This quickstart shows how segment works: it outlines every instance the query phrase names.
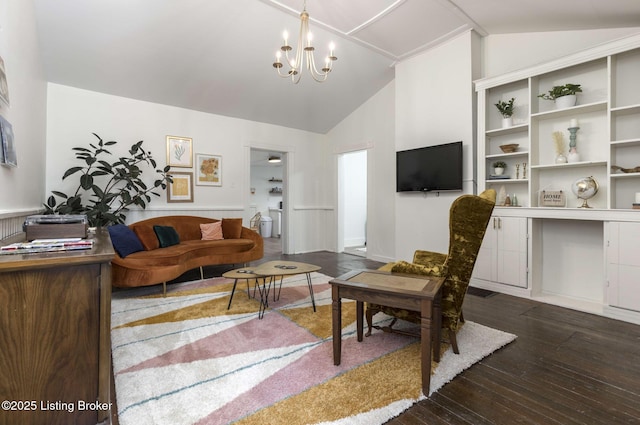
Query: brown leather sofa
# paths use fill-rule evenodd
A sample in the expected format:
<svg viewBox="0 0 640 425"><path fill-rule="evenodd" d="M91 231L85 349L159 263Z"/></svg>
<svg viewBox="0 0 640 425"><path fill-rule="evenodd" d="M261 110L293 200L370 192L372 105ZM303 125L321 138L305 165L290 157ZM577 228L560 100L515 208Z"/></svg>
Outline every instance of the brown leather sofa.
<svg viewBox="0 0 640 425"><path fill-rule="evenodd" d="M128 226L140 240L143 250L132 253L123 258L116 254L112 262L112 287L133 287L153 285L162 283L165 290L167 281L177 278L188 270L209 265L242 264L261 259L264 253L262 237L258 233L243 226L241 218L222 219L222 232L225 239L215 240L203 240L200 224L217 222L221 220L192 216L166 216L147 219ZM160 248L160 243L154 226L173 227L179 236L179 244Z"/></svg>

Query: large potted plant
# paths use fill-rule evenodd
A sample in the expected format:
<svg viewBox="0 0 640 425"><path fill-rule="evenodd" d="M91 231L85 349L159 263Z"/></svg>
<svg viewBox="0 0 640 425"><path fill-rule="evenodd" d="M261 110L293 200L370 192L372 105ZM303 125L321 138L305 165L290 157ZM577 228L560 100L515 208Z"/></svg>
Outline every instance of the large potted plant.
<svg viewBox="0 0 640 425"><path fill-rule="evenodd" d="M506 102L499 99L495 105L499 112L503 118L502 123L503 128L511 127L513 123L512 117L514 113L514 104L515 98L511 98L510 100Z"/></svg>
<svg viewBox="0 0 640 425"><path fill-rule="evenodd" d="M582 92L581 85L577 84L567 83L567 84L554 87L546 93L537 96L543 99L554 101L557 109L561 109L569 107L575 106L577 101L577 93Z"/></svg>
<svg viewBox="0 0 640 425"><path fill-rule="evenodd" d="M75 155L84 165L71 167L63 175L62 180L74 175L79 176L77 188L69 195L59 191L53 191L45 204L45 214L85 214L91 226L106 226L117 223L124 223L129 206L136 206L144 209L151 200L151 195L160 196L157 190L164 189L172 182L168 166L155 170L158 176L152 187L148 187L142 179L143 166L157 167L151 153L142 148L143 141L135 142L128 151L129 156L122 156L112 162L103 159L112 154L107 148L116 145L115 141L103 141L96 133L97 143L89 143L90 148L74 147ZM62 201L58 203L57 199L61 197Z"/></svg>

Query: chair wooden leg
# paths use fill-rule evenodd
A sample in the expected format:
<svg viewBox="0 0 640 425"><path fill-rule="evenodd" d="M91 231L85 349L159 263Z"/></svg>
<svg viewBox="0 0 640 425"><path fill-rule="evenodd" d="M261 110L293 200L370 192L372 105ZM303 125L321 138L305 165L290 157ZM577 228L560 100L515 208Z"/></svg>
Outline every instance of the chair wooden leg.
<svg viewBox="0 0 640 425"><path fill-rule="evenodd" d="M162 283L163 287L163 297L166 297L166 281Z"/></svg>
<svg viewBox="0 0 640 425"><path fill-rule="evenodd" d="M373 328L372 321L373 314L372 309L368 308L366 310L366 314L365 314L368 327L368 330L365 335L367 337L371 335L372 331L372 326Z"/></svg>
<svg viewBox="0 0 640 425"><path fill-rule="evenodd" d="M456 336L456 332L450 329L449 332L449 338L452 348L452 349L455 354L459 354L459 350L458 348Z"/></svg>

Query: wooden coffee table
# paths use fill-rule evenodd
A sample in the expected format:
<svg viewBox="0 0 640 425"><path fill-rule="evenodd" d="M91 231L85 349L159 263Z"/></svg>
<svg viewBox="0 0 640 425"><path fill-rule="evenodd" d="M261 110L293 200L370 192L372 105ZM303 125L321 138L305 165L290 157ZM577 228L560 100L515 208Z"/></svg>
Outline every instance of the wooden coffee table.
<svg viewBox="0 0 640 425"><path fill-rule="evenodd" d="M361 270L348 273L328 282L332 285L332 303L333 347L334 364L339 365L341 361L341 332L342 328L341 303L341 298L356 299L357 338L360 343L363 338L363 303L367 302L421 312L421 359L422 391L427 397L429 393L431 370L432 348L434 353L434 360L439 360L441 317L441 290L444 278L392 273L374 270Z"/></svg>
<svg viewBox="0 0 640 425"><path fill-rule="evenodd" d="M312 303L313 311L316 312L316 307L311 278L310 274L321 269L321 267L314 265L305 263L289 261L282 261L277 260L263 263L255 266L232 270L223 274L224 277L231 278L235 280L228 307L230 307L237 282L237 279L255 279L260 295L259 319L263 318L266 308L268 308L268 297L272 284L274 285L273 292L274 301L278 299L282 285L282 280L284 276L288 276L305 273ZM280 285L278 291L277 298L275 288L277 277L280 277ZM260 286L260 278L262 281L262 286Z"/></svg>

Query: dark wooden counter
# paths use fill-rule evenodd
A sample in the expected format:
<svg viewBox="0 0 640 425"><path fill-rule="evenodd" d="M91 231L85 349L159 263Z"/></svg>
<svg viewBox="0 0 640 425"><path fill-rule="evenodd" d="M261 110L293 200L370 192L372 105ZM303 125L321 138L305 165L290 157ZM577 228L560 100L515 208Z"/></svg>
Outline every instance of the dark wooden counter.
<svg viewBox="0 0 640 425"><path fill-rule="evenodd" d="M3 404L0 410L0 424L93 424L108 421L110 406L110 342L111 260L115 256L107 231L99 229L92 237L95 241L93 249L61 252L4 255L0 256L0 399Z"/></svg>

